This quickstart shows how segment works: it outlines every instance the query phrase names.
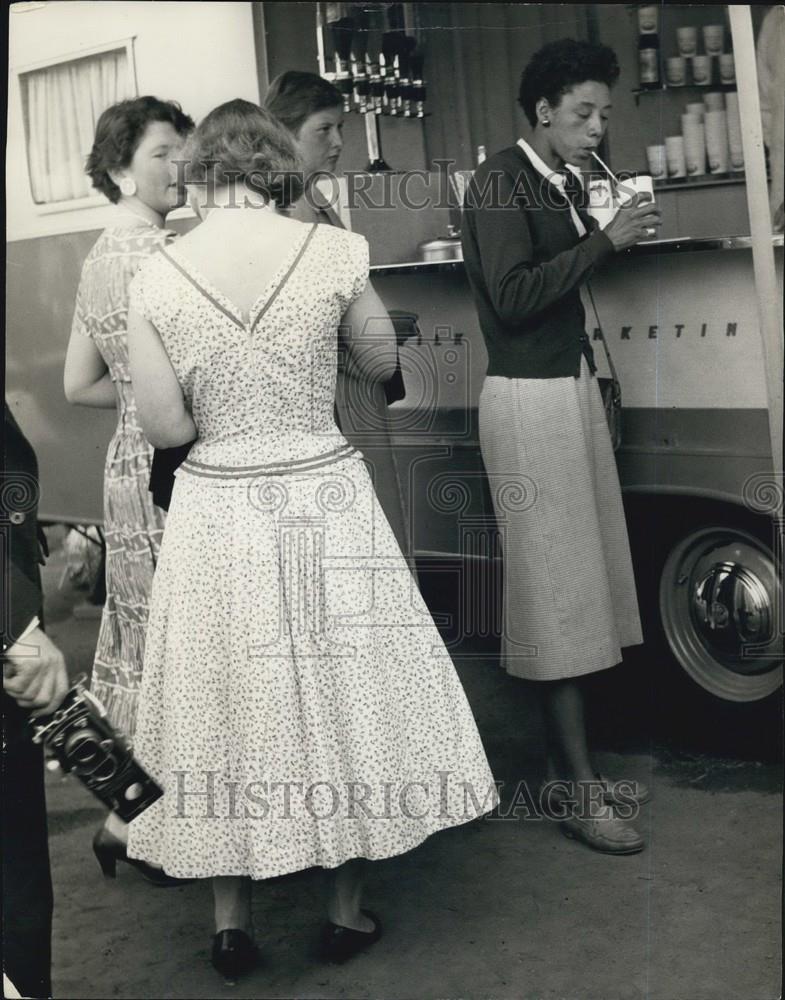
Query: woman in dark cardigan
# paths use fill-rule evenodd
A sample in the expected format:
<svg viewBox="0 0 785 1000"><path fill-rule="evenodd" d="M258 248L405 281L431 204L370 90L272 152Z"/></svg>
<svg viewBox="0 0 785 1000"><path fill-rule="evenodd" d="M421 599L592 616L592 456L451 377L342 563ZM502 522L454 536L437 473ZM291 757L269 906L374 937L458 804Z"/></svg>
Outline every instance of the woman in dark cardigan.
<svg viewBox="0 0 785 1000"><path fill-rule="evenodd" d="M634 580L617 471L587 334L579 289L595 267L639 241L659 222L658 210L636 198L601 232L585 212L580 170L591 168L591 152L602 140L610 110L610 88L620 73L615 55L608 47L565 39L538 51L522 74L519 102L532 126L532 137L494 155L477 168L467 193L462 236L464 257L488 354L488 370L479 401L480 442L501 535L505 567L503 657L509 674L540 682L546 724L549 779L561 779L550 800L563 814L562 831L600 851L629 854L643 848L643 838L621 818L622 809L649 797L641 784L634 792L600 778L588 751L580 677L618 664L623 647L642 643Z"/></svg>

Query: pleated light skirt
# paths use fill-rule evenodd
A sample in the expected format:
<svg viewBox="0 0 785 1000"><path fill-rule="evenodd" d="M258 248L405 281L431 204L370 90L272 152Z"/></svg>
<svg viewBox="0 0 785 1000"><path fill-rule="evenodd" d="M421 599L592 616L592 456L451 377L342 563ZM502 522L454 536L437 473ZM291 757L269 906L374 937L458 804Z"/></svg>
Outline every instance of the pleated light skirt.
<svg viewBox="0 0 785 1000"><path fill-rule="evenodd" d="M479 437L501 539L504 567L504 617L502 652L505 669L512 675L535 680L554 680L578 676L608 668L621 661L621 648L642 643L641 626L618 475L597 380L590 374L584 358L579 378L514 379L498 376L486 376L479 402Z"/></svg>

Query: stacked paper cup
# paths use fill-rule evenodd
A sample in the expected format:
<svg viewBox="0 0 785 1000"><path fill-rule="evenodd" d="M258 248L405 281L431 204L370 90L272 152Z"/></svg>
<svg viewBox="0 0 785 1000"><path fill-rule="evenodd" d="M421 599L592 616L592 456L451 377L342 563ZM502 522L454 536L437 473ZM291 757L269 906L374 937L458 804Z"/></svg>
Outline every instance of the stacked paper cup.
<svg viewBox="0 0 785 1000"><path fill-rule="evenodd" d="M665 142L667 168L667 172L669 179L678 179L686 177L686 164L684 139L682 135L666 137Z"/></svg>
<svg viewBox="0 0 785 1000"><path fill-rule="evenodd" d="M704 124L695 114L686 114L681 117L687 175L693 177L705 175L706 171L706 146Z"/></svg>
<svg viewBox="0 0 785 1000"><path fill-rule="evenodd" d="M726 113L724 109L706 110L704 125L709 172L713 175L727 174L729 169L729 145Z"/></svg>
<svg viewBox="0 0 785 1000"><path fill-rule="evenodd" d="M742 141L738 97L737 91L730 91L725 95L726 107L728 143L729 148L730 168L732 172L743 172L745 167Z"/></svg>
<svg viewBox="0 0 785 1000"><path fill-rule="evenodd" d="M653 180L665 180L668 174L667 169L666 148L665 144L649 145L646 149L649 168Z"/></svg>

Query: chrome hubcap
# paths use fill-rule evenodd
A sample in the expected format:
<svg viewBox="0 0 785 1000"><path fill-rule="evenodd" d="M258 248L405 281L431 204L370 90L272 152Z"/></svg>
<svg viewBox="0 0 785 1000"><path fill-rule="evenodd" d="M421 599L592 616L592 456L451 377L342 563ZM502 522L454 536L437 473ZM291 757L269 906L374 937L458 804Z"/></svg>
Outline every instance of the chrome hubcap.
<svg viewBox="0 0 785 1000"><path fill-rule="evenodd" d="M716 562L705 573L702 566L696 567L698 577L693 590L692 609L693 619L704 641L726 656L740 656L745 645L764 643L772 638L772 613L770 597L764 584L754 571L740 563L728 560Z"/></svg>
<svg viewBox="0 0 785 1000"><path fill-rule="evenodd" d="M733 701L752 701L768 696L782 684L782 640L777 612L781 600L781 588L772 551L764 542L743 530L717 526L700 529L685 538L674 547L664 565L660 585L660 608L662 624L673 654L693 680L716 696Z"/></svg>

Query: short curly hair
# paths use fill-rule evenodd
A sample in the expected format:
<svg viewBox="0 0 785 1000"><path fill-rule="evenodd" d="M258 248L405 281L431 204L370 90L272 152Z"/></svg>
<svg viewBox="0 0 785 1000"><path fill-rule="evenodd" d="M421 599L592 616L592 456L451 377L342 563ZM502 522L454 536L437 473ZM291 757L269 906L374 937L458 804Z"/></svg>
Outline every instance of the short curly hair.
<svg viewBox="0 0 785 1000"><path fill-rule="evenodd" d="M264 108L273 115L295 135L310 115L323 110L342 107L343 103L342 95L334 85L316 73L291 70L278 75L271 83L264 100Z"/></svg>
<svg viewBox="0 0 785 1000"><path fill-rule="evenodd" d="M187 142L182 155L185 162L185 182L191 184L212 184L216 186L245 182L253 189L276 202L279 207L288 207L302 195L304 187L303 168L290 132L268 112L255 103L236 98L213 109L199 124Z"/></svg>
<svg viewBox="0 0 785 1000"><path fill-rule="evenodd" d="M544 96L553 107L558 106L564 94L575 86L588 81L597 81L611 87L619 77L620 70L617 58L613 50L607 46L566 38L545 45L535 53L522 73L518 97L518 101L532 127L537 124L536 103Z"/></svg>
<svg viewBox="0 0 785 1000"><path fill-rule="evenodd" d="M194 129L194 121L181 108L177 102L160 100L152 96L144 96L119 102L106 109L98 119L93 146L86 162L85 171L91 179L93 187L102 193L113 203L118 202L122 193L111 177L109 173L129 166L147 127L152 122L169 122L178 134L185 137Z"/></svg>

